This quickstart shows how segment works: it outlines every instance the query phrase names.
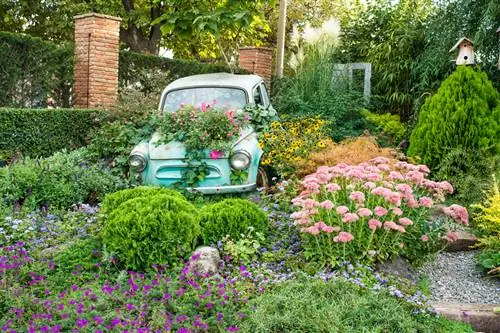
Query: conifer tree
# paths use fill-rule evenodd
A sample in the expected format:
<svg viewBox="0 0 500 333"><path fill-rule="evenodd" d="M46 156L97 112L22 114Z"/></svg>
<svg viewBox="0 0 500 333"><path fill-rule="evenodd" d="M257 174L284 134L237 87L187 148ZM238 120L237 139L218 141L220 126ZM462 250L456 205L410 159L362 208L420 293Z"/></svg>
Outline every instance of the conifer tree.
<svg viewBox="0 0 500 333"><path fill-rule="evenodd" d="M442 82L441 86L435 95L427 99L421 109L418 122L410 138L409 156L417 156L421 158L421 162L435 168L439 165L440 161L451 149L460 147L468 150L473 149L492 155L500 153L500 94L493 86L485 73L468 66L458 66L457 70Z"/></svg>

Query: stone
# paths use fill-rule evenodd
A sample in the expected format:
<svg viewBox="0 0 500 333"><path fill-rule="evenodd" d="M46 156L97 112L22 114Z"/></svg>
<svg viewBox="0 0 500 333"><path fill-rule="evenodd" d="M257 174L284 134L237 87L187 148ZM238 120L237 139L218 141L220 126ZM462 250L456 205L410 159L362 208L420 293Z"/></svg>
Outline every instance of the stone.
<svg viewBox="0 0 500 333"><path fill-rule="evenodd" d="M221 259L219 252L216 248L206 246L196 248L192 256L199 257L191 260L190 269L194 272L201 274L214 274L218 272L219 264Z"/></svg>
<svg viewBox="0 0 500 333"><path fill-rule="evenodd" d="M492 333L500 332L500 313L495 312L495 309L500 305L488 304L478 304L456 303L434 303L430 305L441 315L452 320L459 320L468 323L472 326L479 332Z"/></svg>
<svg viewBox="0 0 500 333"><path fill-rule="evenodd" d="M448 241L446 245L445 250L449 252L465 251L472 250L473 245L476 245L478 240L476 236L466 231L464 231L458 230L460 231L455 231L455 235L456 234L458 238L454 241Z"/></svg>
<svg viewBox="0 0 500 333"><path fill-rule="evenodd" d="M378 264L377 268L379 271L397 275L404 278L408 279L414 283L418 282L419 278L418 274L407 260L401 257L395 257L392 261L388 261Z"/></svg>

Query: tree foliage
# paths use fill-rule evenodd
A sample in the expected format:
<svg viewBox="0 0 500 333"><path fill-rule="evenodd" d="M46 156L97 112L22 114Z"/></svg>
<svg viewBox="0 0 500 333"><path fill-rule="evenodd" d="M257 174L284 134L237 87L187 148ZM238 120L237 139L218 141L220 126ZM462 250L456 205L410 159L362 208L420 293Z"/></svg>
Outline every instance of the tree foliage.
<svg viewBox="0 0 500 333"><path fill-rule="evenodd" d="M450 149L461 147L465 149L481 149L491 154L500 153L500 95L489 80L484 72L465 66L459 66L456 71L443 82L436 95L428 98L422 107L416 127L411 136L408 154L412 156L419 156L423 162L435 168Z"/></svg>

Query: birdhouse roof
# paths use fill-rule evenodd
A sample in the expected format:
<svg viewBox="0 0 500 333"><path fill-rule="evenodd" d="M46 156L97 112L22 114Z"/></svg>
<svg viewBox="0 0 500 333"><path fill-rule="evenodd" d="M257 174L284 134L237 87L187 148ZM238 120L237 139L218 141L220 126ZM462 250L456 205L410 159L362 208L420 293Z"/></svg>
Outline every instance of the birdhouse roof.
<svg viewBox="0 0 500 333"><path fill-rule="evenodd" d="M473 45L473 42L469 39L465 37L462 37L450 50L449 52L452 52L456 50L462 42L466 41Z"/></svg>

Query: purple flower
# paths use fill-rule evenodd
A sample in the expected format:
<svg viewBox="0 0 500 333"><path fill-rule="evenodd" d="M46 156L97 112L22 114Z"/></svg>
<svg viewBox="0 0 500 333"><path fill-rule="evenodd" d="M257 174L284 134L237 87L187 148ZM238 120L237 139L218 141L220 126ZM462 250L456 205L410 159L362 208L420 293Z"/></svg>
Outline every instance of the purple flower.
<svg viewBox="0 0 500 333"><path fill-rule="evenodd" d="M83 318L78 318L76 321L76 325L80 328L82 328L86 326L88 322L88 320Z"/></svg>
<svg viewBox="0 0 500 333"><path fill-rule="evenodd" d="M234 326L230 326L225 329L229 332L236 332L240 331L240 328Z"/></svg>

